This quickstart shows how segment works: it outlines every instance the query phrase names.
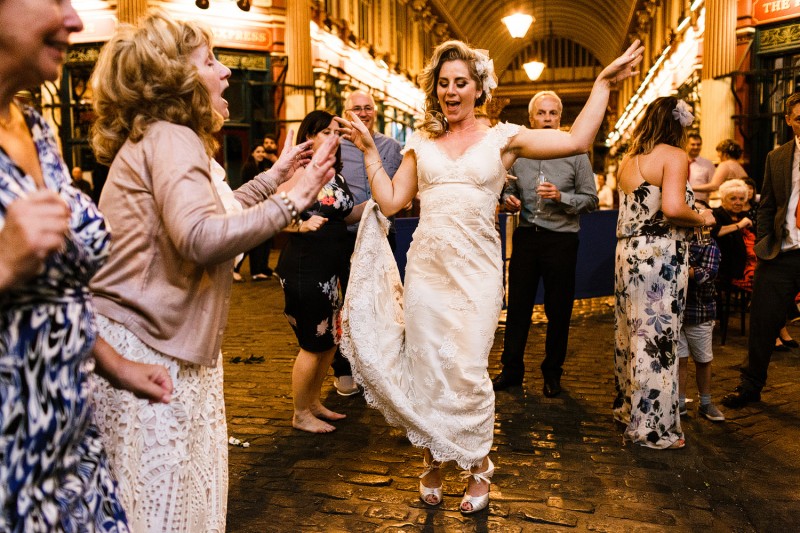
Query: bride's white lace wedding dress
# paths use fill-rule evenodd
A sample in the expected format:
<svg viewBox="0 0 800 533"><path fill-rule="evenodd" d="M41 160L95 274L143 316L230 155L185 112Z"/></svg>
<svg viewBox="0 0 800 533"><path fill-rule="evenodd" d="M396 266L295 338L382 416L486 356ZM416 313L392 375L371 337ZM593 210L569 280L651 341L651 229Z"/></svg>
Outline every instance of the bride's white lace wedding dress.
<svg viewBox="0 0 800 533"><path fill-rule="evenodd" d="M416 132L408 142L404 151L415 151L421 202L421 217L409 251L404 290L386 236L388 222L371 199L360 224L343 315L342 351L351 362L355 380L363 386L368 404L380 409L390 424L405 428L413 445L430 448L436 461L455 461L464 469L480 463L491 448L494 420L494 394L487 367L503 297L502 266L499 237L495 225L495 212L507 173L500 156L509 139L520 130L515 124L499 124L457 159L449 158L434 141Z"/></svg>

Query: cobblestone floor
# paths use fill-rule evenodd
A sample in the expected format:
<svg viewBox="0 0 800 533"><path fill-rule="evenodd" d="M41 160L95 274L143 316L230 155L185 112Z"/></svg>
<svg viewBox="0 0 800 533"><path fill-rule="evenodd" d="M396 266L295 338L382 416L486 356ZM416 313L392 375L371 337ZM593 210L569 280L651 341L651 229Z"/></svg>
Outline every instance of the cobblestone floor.
<svg viewBox="0 0 800 533"><path fill-rule="evenodd" d="M489 511L465 518L457 510L463 486L453 465L445 469L445 501L439 509L424 508L416 496L422 458L398 430L387 425L380 413L367 407L362 397L343 398L336 395L330 379L323 387L325 404L348 415L331 435L313 435L291 429L290 374L298 346L282 313L283 299L278 281L235 284L224 345L225 393L230 435L250 443L248 448L230 446L229 532L494 531L514 532L543 531L655 532L662 531L763 532L800 530L800 350L775 354L762 402L738 411L726 410L727 422L716 424L699 417L695 400L683 422L688 444L683 450L659 451L623 444L620 429L609 414L613 393L613 313L608 301L596 300L578 307L572 322L569 352L562 381L565 391L556 399L543 398L538 365L542 357L544 328L540 319L532 327L526 358L528 369L524 388L498 393L493 457L496 467ZM745 341L734 320L726 347L715 341L713 394L717 401L738 382L737 366L745 352ZM490 374L498 373L503 331L499 328L490 360ZM692 370L689 393L696 396ZM795 338L800 338L800 328L790 328Z"/></svg>

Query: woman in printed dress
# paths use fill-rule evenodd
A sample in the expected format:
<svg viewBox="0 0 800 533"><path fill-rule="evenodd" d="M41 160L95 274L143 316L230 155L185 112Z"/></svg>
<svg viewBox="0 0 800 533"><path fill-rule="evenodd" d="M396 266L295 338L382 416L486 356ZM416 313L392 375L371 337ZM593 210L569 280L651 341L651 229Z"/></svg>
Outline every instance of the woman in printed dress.
<svg viewBox="0 0 800 533"><path fill-rule="evenodd" d="M626 425L624 437L636 443L653 448L681 448L685 445L678 412L679 402L677 347L688 280L688 248L686 241L692 231L687 228L713 225L714 218L710 210L695 212L693 194L687 186L689 160L683 149L687 128L694 119L686 103L673 97L661 97L649 104L634 132L630 149L620 164L618 175L619 205L615 275L615 382L617 393L613 409L615 419Z"/></svg>
<svg viewBox="0 0 800 533"><path fill-rule="evenodd" d="M127 521L100 437L91 419L89 376L93 367L114 384L152 401L169 401L171 382L164 367L127 362L97 338L93 301L87 287L90 278L107 257L111 239L105 221L89 198L72 187L70 174L60 155L53 131L38 113L13 99L15 92L57 79L70 33L82 30L82 23L69 1L43 2L0 0L0 531L26 532L77 531L128 532Z"/></svg>
<svg viewBox="0 0 800 533"><path fill-rule="evenodd" d="M320 401L321 388L341 335L340 310L342 305L340 279L346 274L350 258L347 252L347 225L359 220L364 206L354 207L354 199L343 177L339 174L342 166L340 149L337 153L335 169L337 173L321 190L315 202L301 214L300 223L288 227L290 238L280 257L277 269L285 295L285 314L297 337L300 349L292 371L293 415L292 424L296 429L316 433L328 433L336 429L327 421L341 420L345 415L328 410ZM339 125L331 114L317 109L306 116L298 129L297 141L312 141L312 150L318 149L327 138L340 135ZM301 169L278 190L291 188L296 180L301 178L305 170Z"/></svg>
<svg viewBox="0 0 800 533"><path fill-rule="evenodd" d="M425 448L419 498L431 506L442 502L440 462L455 461L466 470L467 486L459 508L464 515L480 511L488 505L490 479L495 468L488 456L492 443L494 424L494 394L487 367L502 302L502 263L494 216L507 171L518 157L544 159L587 152L603 119L612 84L631 75L642 54L638 41L599 75L587 103L569 133L548 129L531 130L507 123L490 128L476 121L475 108L489 99L496 83L492 60L458 40L440 44L419 79L426 96L426 116L419 129L406 144L403 162L390 181L368 130L353 113L345 124L354 143L363 151L374 203L369 205L359 230L346 301L342 351L353 364L354 378L365 387L365 398L381 410L390 423L404 427L412 444ZM404 289L384 236L385 223L377 214L393 215L420 192L421 216L408 256Z"/></svg>

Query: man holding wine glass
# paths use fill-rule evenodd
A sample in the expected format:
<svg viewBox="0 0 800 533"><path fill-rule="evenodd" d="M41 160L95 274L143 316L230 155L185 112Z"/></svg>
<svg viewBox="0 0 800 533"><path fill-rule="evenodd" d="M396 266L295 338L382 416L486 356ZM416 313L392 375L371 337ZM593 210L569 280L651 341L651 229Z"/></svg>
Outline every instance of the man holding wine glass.
<svg viewBox="0 0 800 533"><path fill-rule="evenodd" d="M588 156L582 154L553 160L535 160L518 158L511 171L517 179L508 180L502 198L506 212L520 212L519 225L512 236L512 252L509 269L508 304L501 373L493 380L494 390L502 390L522 384L524 373L523 358L539 281L543 280L545 313L548 320L544 358L541 369L544 380L543 392L546 397L556 397L561 391L560 379L567 348L570 321L574 297L578 243L579 215L599 208L594 176ZM529 119L532 129L559 129L562 111L561 99L553 91L540 91L529 102Z"/></svg>

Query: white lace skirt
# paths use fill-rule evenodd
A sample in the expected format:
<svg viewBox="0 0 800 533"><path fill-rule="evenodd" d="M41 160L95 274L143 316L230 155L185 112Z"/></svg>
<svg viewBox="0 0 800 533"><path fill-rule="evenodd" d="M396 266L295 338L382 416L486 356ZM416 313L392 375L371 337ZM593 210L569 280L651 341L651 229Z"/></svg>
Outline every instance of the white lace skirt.
<svg viewBox="0 0 800 533"><path fill-rule="evenodd" d="M172 400L169 404L152 404L134 397L132 393L112 388L105 379L95 376L93 383L94 415L119 485L119 497L127 513L131 531L169 533L224 532L227 507L228 475L228 445L223 390L223 375L221 358L216 368L190 364L162 354L145 345L134 334L118 323L98 315L99 334L123 356L132 361L162 365L168 369L174 385Z"/></svg>

